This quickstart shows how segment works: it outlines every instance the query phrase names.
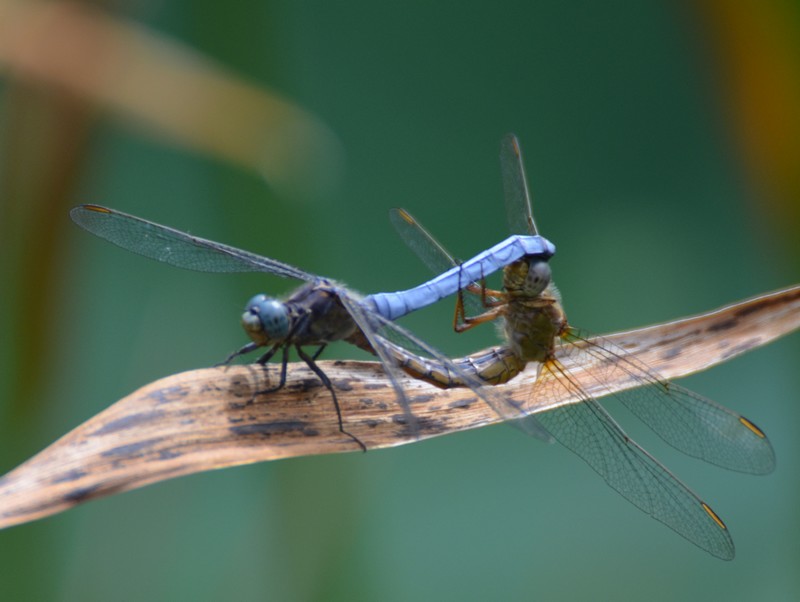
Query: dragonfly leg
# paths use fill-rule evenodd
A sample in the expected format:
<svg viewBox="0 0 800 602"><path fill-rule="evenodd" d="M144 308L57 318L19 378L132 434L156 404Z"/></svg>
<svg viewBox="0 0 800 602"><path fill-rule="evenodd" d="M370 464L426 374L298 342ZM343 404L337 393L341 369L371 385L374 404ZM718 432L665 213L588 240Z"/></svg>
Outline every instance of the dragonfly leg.
<svg viewBox="0 0 800 602"><path fill-rule="evenodd" d="M453 327L456 332L459 332L459 327L463 325L466 319L465 312L463 296L463 290L459 287L458 291L454 317L453 322Z"/></svg>
<svg viewBox="0 0 800 602"><path fill-rule="evenodd" d="M468 321L465 310L463 293L465 289L471 293L476 294L476 290L480 288L481 292L485 290L485 278L481 277L481 285L479 288L474 282L469 283L464 287L461 280L462 270L459 270L459 278L457 295L457 299L453 324L455 332L460 332L459 328Z"/></svg>
<svg viewBox="0 0 800 602"><path fill-rule="evenodd" d="M454 330L458 328L456 327L463 322L465 315L463 292L461 277L462 270L459 268L459 278L456 304L454 318ZM466 286L471 287L475 285L471 283Z"/></svg>
<svg viewBox="0 0 800 602"><path fill-rule="evenodd" d="M282 343L275 345L268 351L258 358L257 363L263 366L267 364L275 354L278 349L282 348L286 351L287 348ZM284 355L284 357L286 356L286 352Z"/></svg>
<svg viewBox="0 0 800 602"><path fill-rule="evenodd" d="M481 278L479 287L474 281L462 288L460 281L457 295L457 299L453 323L454 331L461 333L466 331L477 325L497 318L503 311L499 309L506 304L506 295L501 291L487 288L485 278ZM476 316L467 316L465 310L463 292L465 290L472 294L480 294L482 306L490 311L485 312Z"/></svg>
<svg viewBox="0 0 800 602"><path fill-rule="evenodd" d="M461 321L458 320L458 313L454 319L454 330L459 333L464 332L480 324L490 321L492 321L503 315L504 311L504 306L496 306L477 316L461 316Z"/></svg>
<svg viewBox="0 0 800 602"><path fill-rule="evenodd" d="M492 307L505 302L506 295L503 291L487 288L485 279L481 279L480 286L473 282L458 291L466 290L472 294L481 296L481 302L484 308Z"/></svg>
<svg viewBox="0 0 800 602"><path fill-rule="evenodd" d="M271 393L279 390L284 387L286 380L288 360L288 347L282 344L277 344L259 358L256 363L263 368L265 375L269 375L269 368L267 364L269 361L279 349L283 349L283 354L281 362L281 369L278 384L255 392L250 402L254 402L256 396Z"/></svg>
<svg viewBox="0 0 800 602"><path fill-rule="evenodd" d="M320 346L317 350L311 357L314 361L318 358L327 346L327 344L328 343L320 345Z"/></svg>
<svg viewBox="0 0 800 602"><path fill-rule="evenodd" d="M215 365L214 367L218 367L225 366L229 365L231 361L237 357L251 352L258 348L258 344L252 342L245 345L239 349L233 352L223 361Z"/></svg>
<svg viewBox="0 0 800 602"><path fill-rule="evenodd" d="M480 290L482 306L486 308L493 308L507 303L507 295L502 291L492 289L488 289L485 285L485 281L483 281Z"/></svg>
<svg viewBox="0 0 800 602"><path fill-rule="evenodd" d="M321 350L318 350L316 354L312 357L305 353L299 345L295 347L299 356L318 377L322 382L325 387L331 394L336 412L340 432L348 436L355 441L364 452L368 451L365 444L359 439L344 428L341 411L336 394L331 381L327 376L317 365L314 361L319 354Z"/></svg>
<svg viewBox="0 0 800 602"><path fill-rule="evenodd" d="M267 364L279 349L283 349L283 354L281 362L281 371L278 384L265 390L258 391L257 394L271 393L281 389L285 385L287 372L289 347L286 342L290 340L301 325L303 321L302 317L301 319L295 321L292 327L282 341L275 343L268 351L258 358L257 363L264 367L265 374L269 374Z"/></svg>

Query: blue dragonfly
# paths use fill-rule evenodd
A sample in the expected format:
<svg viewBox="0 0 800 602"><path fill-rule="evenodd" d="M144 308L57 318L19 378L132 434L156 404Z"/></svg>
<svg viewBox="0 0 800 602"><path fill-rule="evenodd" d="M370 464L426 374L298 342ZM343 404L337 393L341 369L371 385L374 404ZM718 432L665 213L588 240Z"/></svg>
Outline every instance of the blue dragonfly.
<svg viewBox="0 0 800 602"><path fill-rule="evenodd" d="M483 322L502 318L505 344L464 358L456 358L443 365L436 359L426 359L390 345L390 349L407 373L442 387L466 386L462 374L495 386L516 377L530 362L539 371L531 396L545 399L564 391L581 401L536 414L538 424L588 463L613 488L639 508L701 548L722 559L734 558L734 545L726 525L712 509L656 459L629 437L594 397L612 394L670 445L687 454L722 467L751 474L767 474L775 468L774 452L765 434L747 418L664 379L653 370L610 342L599 337L588 339L568 324L546 257L531 256L510 263L504 268L503 291L477 290L474 282L467 288L468 296L458 293L456 330L465 330ZM518 141L512 133L503 139L500 154L508 217L513 232L537 235ZM404 240L435 273L449 268L458 262L407 212L395 209L391 219ZM581 382L571 375L563 360L582 358L598 366L593 382ZM639 388L613 393L606 383L622 381L633 382Z"/></svg>
<svg viewBox="0 0 800 602"><path fill-rule="evenodd" d="M125 249L177 267L206 272L262 272L303 281L303 285L283 301L260 293L250 299L240 320L251 341L227 357L225 365L238 356L263 348L268 349L257 361L264 366L277 352L282 352L281 370L277 385L261 393L276 391L285 385L289 352L292 347L331 393L338 420L339 430L366 449L361 441L346 430L333 384L315 361L330 342L345 340L380 357L405 414L405 421L411 432L417 432L417 424L402 386L397 361L382 342L388 339L403 348L426 354L448 366L449 360L435 349L392 321L457 292L466 283L476 281L523 257L551 257L556 250L552 243L539 236L515 235L459 265L450 267L432 280L410 290L375 294L363 298L338 283L279 261L196 236L112 209L96 205L82 205L71 209L70 216L76 224L95 235ZM514 401L486 387L483 382L463 373L464 380L503 418L518 418L524 414ZM529 430L541 438L550 438L533 424ZM304 347L317 347L316 352L309 354Z"/></svg>

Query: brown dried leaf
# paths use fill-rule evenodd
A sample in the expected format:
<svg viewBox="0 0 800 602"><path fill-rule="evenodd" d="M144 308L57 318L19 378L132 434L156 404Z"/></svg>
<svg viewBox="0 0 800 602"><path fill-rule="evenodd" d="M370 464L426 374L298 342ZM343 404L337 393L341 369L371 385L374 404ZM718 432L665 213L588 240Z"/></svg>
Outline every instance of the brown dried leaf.
<svg viewBox="0 0 800 602"><path fill-rule="evenodd" d="M290 364L286 388L269 394L257 393L269 386L277 371L252 365L197 370L170 376L150 384L112 405L0 479L0 528L38 519L67 509L82 502L167 479L201 471L282 458L359 450L356 442L339 432L329 393L304 364ZM707 314L605 337L670 379L706 369L787 334L800 327L800 285L736 304ZM403 423L403 413L379 364L372 362L333 361L319 363L335 385L346 427L371 449L400 445L418 440ZM415 415L419 417L419 440L499 422L499 417L469 390L442 390L409 378L404 381ZM541 398L536 393L549 387L532 388L536 370L528 370L503 387L504 392L540 411L576 401L567 397ZM561 359L579 382L591 382L596 360L582 353L570 353ZM608 384L609 389L622 390L630 386L630 381Z"/></svg>

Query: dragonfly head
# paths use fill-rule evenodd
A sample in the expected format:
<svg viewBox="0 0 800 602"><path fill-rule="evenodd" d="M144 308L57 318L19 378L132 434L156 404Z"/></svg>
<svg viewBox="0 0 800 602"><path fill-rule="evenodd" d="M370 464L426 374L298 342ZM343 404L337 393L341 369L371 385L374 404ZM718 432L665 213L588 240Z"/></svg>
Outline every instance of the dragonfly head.
<svg viewBox="0 0 800 602"><path fill-rule="evenodd" d="M284 303L260 293L249 300L241 319L242 325L252 341L261 346L273 344L285 338L289 332L289 317L287 307Z"/></svg>
<svg viewBox="0 0 800 602"><path fill-rule="evenodd" d="M538 256L525 257L507 266L504 271L504 288L513 295L529 298L537 297L543 293L551 283L552 272L548 262L549 257Z"/></svg>
<svg viewBox="0 0 800 602"><path fill-rule="evenodd" d="M525 289L531 296L535 296L541 294L551 282L552 272L547 259L537 257L533 257L528 260L528 269L525 281Z"/></svg>

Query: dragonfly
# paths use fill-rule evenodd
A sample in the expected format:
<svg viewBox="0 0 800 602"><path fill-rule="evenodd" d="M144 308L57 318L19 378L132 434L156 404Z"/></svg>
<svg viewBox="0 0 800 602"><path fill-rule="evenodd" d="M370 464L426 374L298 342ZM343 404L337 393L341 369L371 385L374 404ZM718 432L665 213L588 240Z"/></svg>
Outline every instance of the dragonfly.
<svg viewBox="0 0 800 602"><path fill-rule="evenodd" d="M275 386L259 393L273 392L285 386L289 351L292 347L331 394L340 432L352 439L366 452L363 442L346 430L334 386L315 361L330 342L344 340L378 356L396 393L410 431L417 432L417 424L400 381L399 364L383 342L388 340L403 348L422 352L449 366L449 360L435 349L392 320L431 304L460 290L462 283L482 278L525 256L550 257L555 253L555 246L541 236L514 235L463 263L412 289L363 297L333 280L316 275L279 261L196 236L106 207L88 204L73 208L70 213L72 220L87 231L124 249L177 267L204 272L261 272L305 282L284 301L262 294L255 295L247 303L240 322L251 341L227 357L223 364L228 364L237 357L262 348L268 349L256 362L264 366L278 353L282 352L280 376ZM503 418L524 416L514 401L487 388L477 379L464 372L465 382ZM529 430L535 437L550 438L533 424ZM305 347L316 347L316 351L308 353Z"/></svg>
<svg viewBox="0 0 800 602"><path fill-rule="evenodd" d="M455 323L458 332L484 322L502 319L505 344L444 364L391 347L406 372L443 388L465 386L459 375L466 373L491 385L506 383L532 363L539 372L529 398L553 396L560 387L580 401L536 414L540 426L589 464L609 485L637 507L712 555L726 560L734 558L735 548L727 526L713 509L648 452L628 436L589 390L615 397L670 445L685 453L721 467L750 474L767 474L775 468L773 448L763 431L747 418L660 377L654 370L609 341L599 337L589 339L568 324L558 291L553 283L547 257L527 257L504 267L502 291L488 291L474 282L465 287L468 295L458 294ZM507 215L512 231L537 235L520 148L516 136L509 134L502 141L500 154ZM407 211L397 209L391 219L404 240L432 270L439 271L458 263ZM583 355L599 367L594 382L584 384L570 374L565 359ZM612 393L604 384L620 378L634 382L638 388ZM465 315L464 305L472 308L473 315Z"/></svg>

